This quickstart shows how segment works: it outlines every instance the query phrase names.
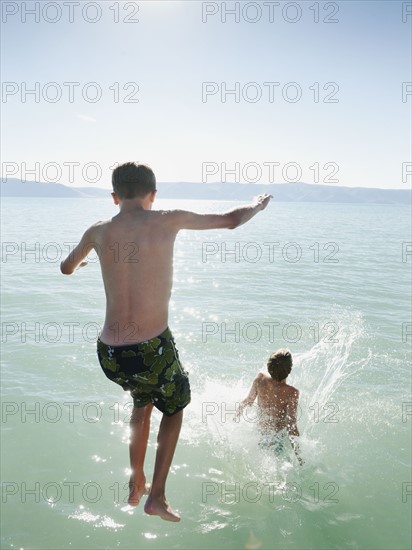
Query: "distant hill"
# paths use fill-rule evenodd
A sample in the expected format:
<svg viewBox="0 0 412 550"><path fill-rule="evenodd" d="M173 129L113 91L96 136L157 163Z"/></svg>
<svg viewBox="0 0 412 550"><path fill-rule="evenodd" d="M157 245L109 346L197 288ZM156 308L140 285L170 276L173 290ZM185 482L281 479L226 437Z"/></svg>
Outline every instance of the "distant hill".
<svg viewBox="0 0 412 550"><path fill-rule="evenodd" d="M11 178L5 182L1 181L0 192L1 196L16 197L39 197L74 198L78 197L82 198L86 198L102 196L107 196L108 190L90 187L77 188L71 187L58 183L48 183L28 181L24 182L17 179Z"/></svg>
<svg viewBox="0 0 412 550"><path fill-rule="evenodd" d="M370 203L375 204L411 204L412 190L394 189L364 188L360 187L355 188L317 184L295 183L269 184L210 183L168 182L158 182L158 197L162 198L248 201L254 196L261 193L271 193L278 202ZM5 182L1 181L1 196L8 197L39 197L82 198L107 197L112 190L93 187L71 187L58 183L23 182L17 179L10 179Z"/></svg>

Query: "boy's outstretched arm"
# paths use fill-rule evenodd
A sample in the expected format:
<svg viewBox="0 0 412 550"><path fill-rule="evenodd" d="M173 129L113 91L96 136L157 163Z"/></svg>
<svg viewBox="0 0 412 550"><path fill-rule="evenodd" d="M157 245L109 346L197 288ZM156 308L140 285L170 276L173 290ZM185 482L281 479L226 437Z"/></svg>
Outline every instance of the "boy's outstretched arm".
<svg viewBox="0 0 412 550"><path fill-rule="evenodd" d="M219 214L202 214L181 210L177 210L170 212L173 217L173 222L177 230L183 229L200 230L223 228L233 229L247 222L260 211L265 209L272 196L267 194L263 194L258 196L252 204L247 206L235 208L225 213Z"/></svg>
<svg viewBox="0 0 412 550"><path fill-rule="evenodd" d="M258 383L260 375L259 373L254 380L250 389L249 392L248 396L243 400L241 402L238 411L237 409L236 417L239 417L242 413L245 407L252 405L255 400L257 396L258 390Z"/></svg>
<svg viewBox="0 0 412 550"><path fill-rule="evenodd" d="M61 262L60 267L61 272L66 275L70 275L78 268L87 265L87 262L83 261L89 252L95 247L94 236L94 231L95 225L86 230L79 243L69 254L65 260Z"/></svg>

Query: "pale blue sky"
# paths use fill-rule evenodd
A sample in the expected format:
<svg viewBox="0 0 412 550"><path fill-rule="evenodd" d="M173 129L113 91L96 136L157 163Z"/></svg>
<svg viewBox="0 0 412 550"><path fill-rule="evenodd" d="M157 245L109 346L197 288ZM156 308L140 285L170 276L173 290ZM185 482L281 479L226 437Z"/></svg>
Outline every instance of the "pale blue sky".
<svg viewBox="0 0 412 550"><path fill-rule="evenodd" d="M2 80L18 91L2 98L3 176L24 177L23 162L29 169L39 162L40 177L27 173L27 179L53 180L55 170L43 171L48 163L59 163L62 183L109 187L113 163L134 160L151 164L159 181L205 181L204 163L211 163L218 172L206 181L222 180L222 162L231 170L238 161L241 181L246 163L256 163L262 171L259 183L269 183L269 168L262 163L281 163L274 168L274 182L285 182L282 169L286 163L297 163L302 169L301 181L314 183L314 163L320 163L319 183L333 170L323 168L326 163L336 163L338 185L390 188L410 188L411 177L402 179L402 163L411 163L411 95L402 103L402 82L412 82L410 49L412 13L403 24L402 9L412 10L408 3L395 1L281 2L273 7L275 22L269 22L269 8L262 2L252 2L246 17L253 18L257 4L262 12L261 20L251 24L241 16L238 24L231 15L222 23L222 11L235 6L235 2L165 1L99 2L102 17L96 24L85 21L80 11L89 1L74 7L74 22L69 22L69 9L61 2L38 2L40 23L29 15L23 23L23 2L3 2L2 47ZM230 88L256 82L263 95L255 104L228 96L225 104L221 100L222 81ZM21 98L23 82L31 89L39 81L41 94L48 82L58 82L63 96L56 104L27 95L25 104ZM97 82L102 91L102 99L94 104L84 100L80 90L89 82ZM291 104L282 97L283 85L296 81L303 92L300 101ZM337 103L323 103L325 83L338 83ZM202 101L202 82L215 82L220 92ZM127 82L138 84L137 103L124 103L122 99L135 89L122 90ZM296 13L295 3L302 14L296 24L282 20L282 8L291 19ZM271 104L266 82L280 82ZM79 82L71 104L66 82ZM120 83L120 102L114 103L112 85ZM321 22L337 6L336 23ZM100 178L92 167L82 175L86 164L97 163L101 166ZM314 102L313 83L320 83L320 102ZM52 4L61 6L61 21L49 24L57 12ZM202 9L219 10L202 23ZM81 163L73 168L74 181L70 183L68 163ZM318 3L321 21L315 24L313 8ZM112 6L119 11L120 22L115 23ZM139 23L123 23L128 13ZM92 5L86 15L92 19L96 12ZM252 167L245 178L256 175ZM26 6L35 7L35 2L25 1ZM240 12L248 2L239 2ZM285 174L293 179L293 168Z"/></svg>

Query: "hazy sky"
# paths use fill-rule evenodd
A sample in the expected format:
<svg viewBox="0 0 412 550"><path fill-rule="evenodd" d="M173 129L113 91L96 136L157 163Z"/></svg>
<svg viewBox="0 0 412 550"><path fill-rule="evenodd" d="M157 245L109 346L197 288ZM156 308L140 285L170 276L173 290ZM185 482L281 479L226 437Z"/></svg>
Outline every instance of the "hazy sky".
<svg viewBox="0 0 412 550"><path fill-rule="evenodd" d="M43 181L58 181L76 186L110 187L111 167L117 162L133 160L151 164L159 181L256 181L260 183L294 181L340 185L391 188L410 188L411 128L410 118L412 101L411 48L412 3L395 1L283 2L220 2L182 1L94 2L65 0L61 2L2 1L2 173L4 177Z"/></svg>

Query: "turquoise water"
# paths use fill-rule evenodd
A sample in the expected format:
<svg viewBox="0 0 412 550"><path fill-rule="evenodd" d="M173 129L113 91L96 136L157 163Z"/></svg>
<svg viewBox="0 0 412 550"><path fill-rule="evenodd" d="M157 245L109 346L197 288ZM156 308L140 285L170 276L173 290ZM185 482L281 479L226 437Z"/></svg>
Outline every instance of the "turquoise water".
<svg viewBox="0 0 412 550"><path fill-rule="evenodd" d="M233 231L181 232L175 246L175 280L169 319L182 360L191 374L192 394L167 487L167 497L183 518L180 524L169 524L127 506L129 396L105 378L97 361L94 341L103 321L105 303L98 264L92 256L88 266L69 278L60 274L59 263L89 225L116 212L109 199L2 199L2 548L208 548L367 549L410 548L411 480L411 285L410 208L397 206L273 203L249 223ZM301 390L298 424L305 466L299 468L290 450L278 458L257 447L256 410L246 411L238 423L233 421L235 404L244 397L253 378L272 351L287 346L295 357L290 382ZM158 201L157 206L224 211L236 203ZM147 460L147 476L152 473L159 416L154 414Z"/></svg>

